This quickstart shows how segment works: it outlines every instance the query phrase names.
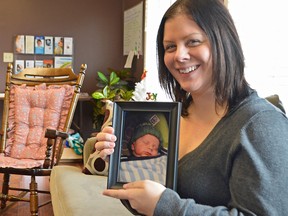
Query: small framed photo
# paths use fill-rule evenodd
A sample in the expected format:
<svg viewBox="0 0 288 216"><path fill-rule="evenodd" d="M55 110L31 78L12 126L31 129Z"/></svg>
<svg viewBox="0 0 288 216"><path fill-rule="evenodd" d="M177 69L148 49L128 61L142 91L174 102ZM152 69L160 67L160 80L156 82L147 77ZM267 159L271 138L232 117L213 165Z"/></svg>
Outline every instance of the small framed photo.
<svg viewBox="0 0 288 216"><path fill-rule="evenodd" d="M30 35L25 35L25 53L28 54L34 54L34 36Z"/></svg>
<svg viewBox="0 0 288 216"><path fill-rule="evenodd" d="M25 68L34 68L35 66L35 61L33 60L26 60L25 63Z"/></svg>
<svg viewBox="0 0 288 216"><path fill-rule="evenodd" d="M15 60L15 72L14 70L15 74L16 74L20 73L23 69L24 71L25 65L24 64L24 60Z"/></svg>
<svg viewBox="0 0 288 216"><path fill-rule="evenodd" d="M162 184L168 188L176 191L177 179L178 153L179 126L181 111L181 103L177 102L152 102L119 101L114 102L112 126L114 127L117 139L114 152L110 157L107 185L107 189L121 189L125 183L141 180L152 180ZM127 200L120 200L132 213L137 214L131 207Z"/></svg>
<svg viewBox="0 0 288 216"><path fill-rule="evenodd" d="M37 54L44 54L44 36L35 36L35 40L34 44L35 46L34 53Z"/></svg>
<svg viewBox="0 0 288 216"><path fill-rule="evenodd" d="M53 53L53 36L45 36L44 50L44 54L47 54L52 55Z"/></svg>
<svg viewBox="0 0 288 216"><path fill-rule="evenodd" d="M15 42L15 52L18 53L25 53L25 42L24 44L25 40L25 36L23 35L16 35Z"/></svg>
<svg viewBox="0 0 288 216"><path fill-rule="evenodd" d="M72 68L73 62L73 57L71 56L55 56L54 59L54 68Z"/></svg>
<svg viewBox="0 0 288 216"><path fill-rule="evenodd" d="M71 37L64 37L64 49L63 54L66 55L72 55L73 53L73 38Z"/></svg>
<svg viewBox="0 0 288 216"><path fill-rule="evenodd" d="M54 37L54 55L63 55L64 45L64 37Z"/></svg>

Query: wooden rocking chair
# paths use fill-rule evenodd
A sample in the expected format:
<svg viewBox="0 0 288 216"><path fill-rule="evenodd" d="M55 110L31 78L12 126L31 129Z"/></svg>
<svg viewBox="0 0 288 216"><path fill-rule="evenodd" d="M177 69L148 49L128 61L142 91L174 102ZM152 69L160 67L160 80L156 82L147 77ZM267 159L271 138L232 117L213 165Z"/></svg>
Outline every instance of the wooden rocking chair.
<svg viewBox="0 0 288 216"><path fill-rule="evenodd" d="M3 173L3 181L2 192L0 195L1 205L1 209L5 208L8 201L23 201L30 202L30 209L31 215L38 215L38 208L48 203L39 205L38 200L38 193L51 193L48 191L38 190L36 180L36 176L49 176L54 165L57 165L61 157L63 140L67 138L69 129L72 121L87 66L83 64L78 75L68 68L27 68L18 74L12 74L13 69L13 65L9 64L7 69L5 95L4 102L2 125L0 132L0 173ZM9 186L10 175L31 175L31 180L29 188L13 188ZM10 195L10 190L19 191L20 196L16 195ZM30 193L30 198L23 197L23 193Z"/></svg>

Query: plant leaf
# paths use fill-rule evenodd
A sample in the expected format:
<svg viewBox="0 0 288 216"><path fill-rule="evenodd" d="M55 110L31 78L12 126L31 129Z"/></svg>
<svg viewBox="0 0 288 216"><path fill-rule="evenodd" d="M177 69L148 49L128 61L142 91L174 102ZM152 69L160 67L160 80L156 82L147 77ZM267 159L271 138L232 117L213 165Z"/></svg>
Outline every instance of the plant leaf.
<svg viewBox="0 0 288 216"><path fill-rule="evenodd" d="M110 84L111 86L117 84L119 82L120 78L118 76L116 77L112 80L111 79Z"/></svg>
<svg viewBox="0 0 288 216"><path fill-rule="evenodd" d="M104 96L101 92L95 91L97 92L92 93L92 97L97 100L105 98L104 97Z"/></svg>
<svg viewBox="0 0 288 216"><path fill-rule="evenodd" d="M109 93L109 89L108 86L105 86L103 90L103 92L104 98L108 98Z"/></svg>
<svg viewBox="0 0 288 216"><path fill-rule="evenodd" d="M117 78L117 74L113 71L110 73L110 82L114 79L115 79L116 76Z"/></svg>
<svg viewBox="0 0 288 216"><path fill-rule="evenodd" d="M102 81L106 84L108 84L108 80L105 75L101 72L97 72L98 74L98 76L100 79Z"/></svg>
<svg viewBox="0 0 288 216"><path fill-rule="evenodd" d="M111 86L117 84L118 83L120 79L115 72L111 72L110 77L110 84Z"/></svg>
<svg viewBox="0 0 288 216"><path fill-rule="evenodd" d="M114 92L113 92L108 95L110 96L106 98L110 100L114 100L114 99L116 95Z"/></svg>

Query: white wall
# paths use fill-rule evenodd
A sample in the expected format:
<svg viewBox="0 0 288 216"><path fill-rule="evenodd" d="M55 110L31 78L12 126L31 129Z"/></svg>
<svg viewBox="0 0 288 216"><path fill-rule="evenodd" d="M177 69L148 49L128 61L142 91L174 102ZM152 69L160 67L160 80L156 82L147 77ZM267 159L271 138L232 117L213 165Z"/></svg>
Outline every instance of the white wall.
<svg viewBox="0 0 288 216"><path fill-rule="evenodd" d="M278 94L288 112L288 33L287 29L288 13L286 0L229 0L228 7L236 25L244 51L246 66L245 71L246 77L251 86L258 91L259 95L263 97L274 94Z"/></svg>
<svg viewBox="0 0 288 216"><path fill-rule="evenodd" d="M145 57L144 66L147 71L146 82L146 86L147 92L157 93L157 101L169 101L169 99L161 88L159 83L158 76L156 58L156 40L158 28L160 24L161 19L163 15L167 9L175 0L146 0L146 12L145 35Z"/></svg>

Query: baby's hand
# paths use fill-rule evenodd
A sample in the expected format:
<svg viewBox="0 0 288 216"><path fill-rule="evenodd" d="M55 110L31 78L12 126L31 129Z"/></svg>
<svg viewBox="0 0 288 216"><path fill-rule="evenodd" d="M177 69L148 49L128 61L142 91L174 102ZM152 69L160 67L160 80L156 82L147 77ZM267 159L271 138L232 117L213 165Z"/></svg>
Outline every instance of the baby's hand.
<svg viewBox="0 0 288 216"><path fill-rule="evenodd" d="M109 126L102 128L102 131L97 134L96 137L97 143L96 141L95 147L96 151L100 151L99 156L104 160L110 155L114 152L115 142L117 138L114 134L114 128Z"/></svg>

